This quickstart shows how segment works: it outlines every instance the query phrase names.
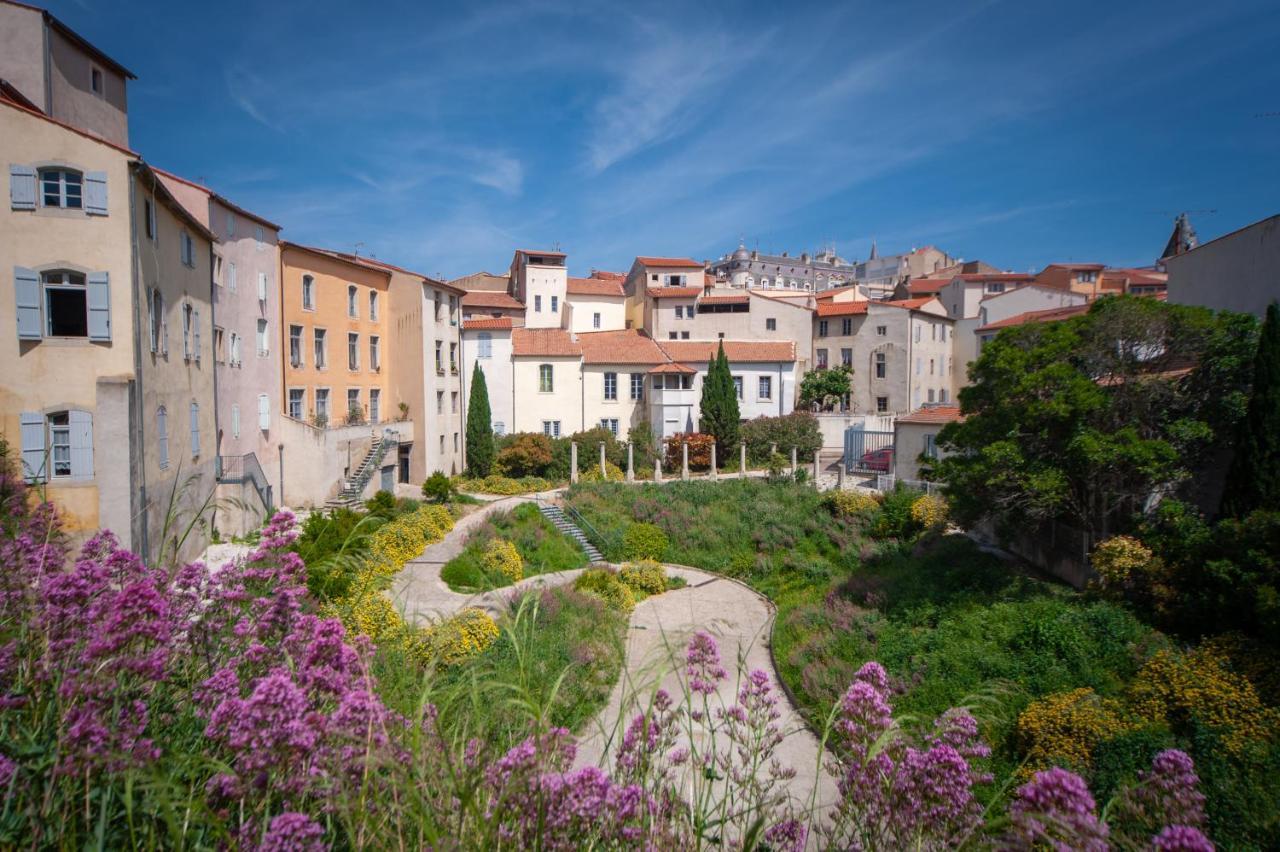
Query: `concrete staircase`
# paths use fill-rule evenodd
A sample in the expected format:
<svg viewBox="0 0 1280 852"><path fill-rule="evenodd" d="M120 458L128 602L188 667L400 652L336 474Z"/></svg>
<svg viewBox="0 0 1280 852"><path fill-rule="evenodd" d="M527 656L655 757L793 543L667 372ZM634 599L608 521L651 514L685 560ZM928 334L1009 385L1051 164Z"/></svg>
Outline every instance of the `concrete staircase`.
<svg viewBox="0 0 1280 852"><path fill-rule="evenodd" d="M539 510L558 530L575 541L583 550L591 563L604 562L604 557L583 532L563 511L560 507L545 503L539 502Z"/></svg>
<svg viewBox="0 0 1280 852"><path fill-rule="evenodd" d="M362 496L365 488L372 477L379 469L382 460L386 454L389 445L380 437L374 437L369 450L360 464L348 479L337 496L326 501L326 508L352 507L362 502Z"/></svg>

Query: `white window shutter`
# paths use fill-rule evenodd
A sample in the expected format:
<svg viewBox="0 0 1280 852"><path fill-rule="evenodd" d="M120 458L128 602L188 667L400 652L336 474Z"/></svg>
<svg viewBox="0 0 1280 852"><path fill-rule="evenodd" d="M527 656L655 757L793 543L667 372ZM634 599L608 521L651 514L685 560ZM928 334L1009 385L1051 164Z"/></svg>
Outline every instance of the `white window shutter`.
<svg viewBox="0 0 1280 852"><path fill-rule="evenodd" d="M230 262L228 272L228 287L230 291L235 292L237 289L237 268L235 262Z"/></svg>
<svg viewBox="0 0 1280 852"><path fill-rule="evenodd" d="M191 453L194 456L198 456L200 452L199 413L199 407L197 403L192 402L189 409L190 413Z"/></svg>
<svg viewBox="0 0 1280 852"><path fill-rule="evenodd" d="M84 176L84 190L85 210L87 214L104 216L108 215L108 201L107 172L86 172Z"/></svg>
<svg viewBox="0 0 1280 852"><path fill-rule="evenodd" d="M38 340L42 338L40 283L39 275L34 270L22 267L14 267L14 273L18 338L24 340Z"/></svg>
<svg viewBox="0 0 1280 852"><path fill-rule="evenodd" d="M157 421L157 432L159 467L166 470L169 464L168 443L167 418L167 409L162 405L157 411L156 419Z"/></svg>
<svg viewBox="0 0 1280 852"><path fill-rule="evenodd" d="M21 449L24 478L29 482L43 482L47 480L46 459L46 432L44 416L38 412L20 412Z"/></svg>
<svg viewBox="0 0 1280 852"><path fill-rule="evenodd" d="M231 429L233 437L238 438L240 434L240 410L238 404L233 404L231 408Z"/></svg>
<svg viewBox="0 0 1280 852"><path fill-rule="evenodd" d="M270 426L270 413L269 398L265 393L258 396L258 408L259 428L263 431L268 431Z"/></svg>
<svg viewBox="0 0 1280 852"><path fill-rule="evenodd" d="M109 272L90 272L86 277L87 283L88 324L89 338L96 341L111 341L110 320L110 295Z"/></svg>
<svg viewBox="0 0 1280 852"><path fill-rule="evenodd" d="M151 352L154 353L158 350L157 341L158 343L157 324L159 319L156 315L156 305L155 296L153 290L149 289L146 291L147 297L149 328L149 347Z"/></svg>
<svg viewBox="0 0 1280 852"><path fill-rule="evenodd" d="M258 274L258 300L264 303L267 299L267 273L261 270Z"/></svg>
<svg viewBox="0 0 1280 852"><path fill-rule="evenodd" d="M161 337L161 354L167 356L168 351L167 317L164 311L164 304L162 298L161 305L161 313L159 318Z"/></svg>
<svg viewBox="0 0 1280 852"><path fill-rule="evenodd" d="M194 351L194 358L199 364L201 356L200 314L198 310L193 312L193 329Z"/></svg>
<svg viewBox="0 0 1280 852"><path fill-rule="evenodd" d="M69 413L71 474L73 478L89 479L93 477L93 444L92 413L80 410L71 410Z"/></svg>
<svg viewBox="0 0 1280 852"><path fill-rule="evenodd" d="M11 210L34 210L36 205L36 197L37 177L35 168L25 165L11 164L10 173Z"/></svg>

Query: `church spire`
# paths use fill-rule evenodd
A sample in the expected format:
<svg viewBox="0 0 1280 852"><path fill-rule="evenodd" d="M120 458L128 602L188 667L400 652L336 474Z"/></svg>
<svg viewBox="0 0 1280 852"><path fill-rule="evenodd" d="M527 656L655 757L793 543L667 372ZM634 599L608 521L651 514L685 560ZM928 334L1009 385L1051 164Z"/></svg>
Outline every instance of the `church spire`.
<svg viewBox="0 0 1280 852"><path fill-rule="evenodd" d="M1186 253L1198 245L1198 240L1195 230L1190 224L1188 214L1184 212L1179 214L1175 220L1173 231L1156 265L1158 269L1163 269L1165 259Z"/></svg>

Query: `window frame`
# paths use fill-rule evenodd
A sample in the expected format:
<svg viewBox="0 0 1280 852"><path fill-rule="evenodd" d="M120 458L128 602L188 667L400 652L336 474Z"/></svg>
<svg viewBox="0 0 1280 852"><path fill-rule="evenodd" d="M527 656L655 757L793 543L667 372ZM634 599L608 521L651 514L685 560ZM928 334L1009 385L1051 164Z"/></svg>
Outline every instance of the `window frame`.
<svg viewBox="0 0 1280 852"><path fill-rule="evenodd" d="M302 310L307 311L316 311L315 292L315 277L309 274L303 274L301 281L301 294Z"/></svg>
<svg viewBox="0 0 1280 852"><path fill-rule="evenodd" d="M37 169L37 190L41 208L85 211L85 172L66 166L47 166ZM52 204L47 203L49 194L46 185L51 175L55 175L58 203ZM73 174L76 178L76 204L68 203L71 195L68 190L72 183L69 179Z"/></svg>
<svg viewBox="0 0 1280 852"><path fill-rule="evenodd" d="M90 340L89 318L88 274L73 269L58 268L40 271L39 276L41 291L41 309L44 314L42 323L45 338L80 339ZM78 293L83 301L84 334L53 333L53 308L50 302L50 292ZM60 276L61 280L51 280L56 276Z"/></svg>
<svg viewBox="0 0 1280 852"><path fill-rule="evenodd" d="M607 371L603 373L603 400L609 402L616 402L618 399L618 376L617 372Z"/></svg>
<svg viewBox="0 0 1280 852"><path fill-rule="evenodd" d="M554 365L549 363L543 363L538 365L538 381L539 393L554 393Z"/></svg>

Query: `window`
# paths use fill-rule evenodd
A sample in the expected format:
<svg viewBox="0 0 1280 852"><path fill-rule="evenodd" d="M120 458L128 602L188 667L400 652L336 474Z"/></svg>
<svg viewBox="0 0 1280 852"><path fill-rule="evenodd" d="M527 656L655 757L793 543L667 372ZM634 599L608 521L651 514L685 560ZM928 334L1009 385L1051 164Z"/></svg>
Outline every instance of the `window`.
<svg viewBox="0 0 1280 852"><path fill-rule="evenodd" d="M877 336L887 336L887 326L881 325L876 327L876 332Z"/></svg>
<svg viewBox="0 0 1280 852"><path fill-rule="evenodd" d="M297 420L301 420L303 416L305 389L291 388L288 392L288 412L290 417Z"/></svg>
<svg viewBox="0 0 1280 852"><path fill-rule="evenodd" d="M824 337L828 336L828 326L829 324L827 320L819 320L819 336Z"/></svg>
<svg viewBox="0 0 1280 852"><path fill-rule="evenodd" d="M449 357L450 372L455 375L458 373L457 356L457 342L450 342Z"/></svg>
<svg viewBox="0 0 1280 852"><path fill-rule="evenodd" d="M878 413L885 413L889 411L888 397L884 396L878 396L876 399L876 409Z"/></svg>
<svg viewBox="0 0 1280 852"><path fill-rule="evenodd" d="M488 359L492 357L492 335L487 332L479 332L477 339L477 358Z"/></svg>
<svg viewBox="0 0 1280 852"><path fill-rule="evenodd" d="M450 395L450 412L456 414L458 411L458 407L459 395L457 391L452 391Z"/></svg>
<svg viewBox="0 0 1280 852"><path fill-rule="evenodd" d="M156 415L157 437L157 446L160 469L167 469L169 464L169 449L167 425L167 409L163 406L159 406Z"/></svg>
<svg viewBox="0 0 1280 852"><path fill-rule="evenodd" d="M852 318L844 318L841 322L841 334L847 336L852 334Z"/></svg>
<svg viewBox="0 0 1280 852"><path fill-rule="evenodd" d="M453 450L455 453L459 451L460 447L460 433L455 431L453 434Z"/></svg>
<svg viewBox="0 0 1280 852"><path fill-rule="evenodd" d="M887 357L885 352L877 352L874 356L874 376L878 379L883 379L887 377Z"/></svg>
<svg viewBox="0 0 1280 852"><path fill-rule="evenodd" d="M316 412L316 417L327 423L329 416L329 388L319 388L315 390Z"/></svg>
<svg viewBox="0 0 1280 852"><path fill-rule="evenodd" d="M776 331L777 326L776 322L776 318L766 318L766 330L772 331Z"/></svg>
<svg viewBox="0 0 1280 852"><path fill-rule="evenodd" d="M355 371L359 369L359 333L348 333L348 370Z"/></svg>
<svg viewBox="0 0 1280 852"><path fill-rule="evenodd" d="M913 325L913 332L914 342L921 342L921 325L917 323Z"/></svg>
<svg viewBox="0 0 1280 852"><path fill-rule="evenodd" d="M100 96L104 95L104 80L102 71L96 67L92 67L90 83L92 92Z"/></svg>
<svg viewBox="0 0 1280 852"><path fill-rule="evenodd" d="M1002 293L1005 288L1004 284L999 282L987 282L985 289L985 293L994 294Z"/></svg>
<svg viewBox="0 0 1280 852"><path fill-rule="evenodd" d="M302 308L305 310L315 310L314 293L314 278L310 275L304 275L302 278Z"/></svg>
<svg viewBox="0 0 1280 852"><path fill-rule="evenodd" d="M683 315L684 309L682 305L676 305L675 308L675 319L683 319Z"/></svg>
<svg viewBox="0 0 1280 852"><path fill-rule="evenodd" d="M828 350L824 348L820 348L816 350L816 365L818 369L826 369L828 366Z"/></svg>
<svg viewBox="0 0 1280 852"><path fill-rule="evenodd" d="M357 388L347 388L347 417L348 421L359 421L363 415L363 411L360 399L360 390Z"/></svg>
<svg viewBox="0 0 1280 852"><path fill-rule="evenodd" d="M606 372L603 374L604 398L607 401L617 401L617 372Z"/></svg>
<svg viewBox="0 0 1280 852"><path fill-rule="evenodd" d="M235 227L236 219L235 214L231 211L227 211L226 216L226 230L228 237L235 238Z"/></svg>
<svg viewBox="0 0 1280 852"><path fill-rule="evenodd" d="M71 209L83 209L83 176L81 172L65 169L40 169L39 174L43 207Z"/></svg>
<svg viewBox="0 0 1280 852"><path fill-rule="evenodd" d="M949 401L949 392L946 388L939 391L939 401L945 403Z"/></svg>
<svg viewBox="0 0 1280 852"><path fill-rule="evenodd" d="M435 321L440 322L442 315L442 306L441 293L438 291L434 291L433 294L434 298L435 316ZM443 441L443 436L441 436L441 437Z"/></svg>
<svg viewBox="0 0 1280 852"><path fill-rule="evenodd" d="M935 359L931 358L929 361L929 375L934 375L935 371Z"/></svg>
<svg viewBox="0 0 1280 852"><path fill-rule="evenodd" d="M1084 271L1079 274L1079 279L1081 283L1092 283L1096 281L1096 272L1092 271Z"/></svg>
<svg viewBox="0 0 1280 852"><path fill-rule="evenodd" d="M758 399L764 401L771 400L772 396L772 377L768 376L762 376L758 378Z"/></svg>
<svg viewBox="0 0 1280 852"><path fill-rule="evenodd" d="M256 247L258 250L262 250L264 246L265 240L264 228L260 225L255 227L255 237Z"/></svg>
<svg viewBox="0 0 1280 852"><path fill-rule="evenodd" d="M257 297L260 302L264 302L267 300L268 280L266 271L261 271L258 273L257 290Z"/></svg>
<svg viewBox="0 0 1280 852"><path fill-rule="evenodd" d="M494 421L492 425L493 431L495 434L500 436L505 434L505 423L502 421Z"/></svg>
<svg viewBox="0 0 1280 852"><path fill-rule="evenodd" d="M370 347L370 359L369 366L372 371L377 372L380 370L380 337L376 335L371 335L369 339Z"/></svg>
<svg viewBox="0 0 1280 852"><path fill-rule="evenodd" d="M69 412L59 412L48 416L50 456L49 463L52 476L57 477L70 477L72 472L71 457L71 432L69 416Z"/></svg>
<svg viewBox="0 0 1280 852"><path fill-rule="evenodd" d="M733 382L737 398L741 400L744 398L744 381L741 375L732 376Z"/></svg>
<svg viewBox="0 0 1280 852"><path fill-rule="evenodd" d="M224 339L224 331L221 327L214 326L214 351L215 363L221 364L225 362Z"/></svg>
<svg viewBox="0 0 1280 852"><path fill-rule="evenodd" d="M927 392L927 400L931 403L935 402L935 390L931 388Z"/></svg>
<svg viewBox="0 0 1280 852"><path fill-rule="evenodd" d="M348 285L348 316L351 318L358 318L358 293L356 285Z"/></svg>
<svg viewBox="0 0 1280 852"><path fill-rule="evenodd" d="M434 341L435 351L435 367L438 374L443 375L444 371L443 360L443 342L438 340Z"/></svg>
<svg viewBox="0 0 1280 852"><path fill-rule="evenodd" d="M436 404L437 414L444 414L444 391L437 391L436 396Z"/></svg>
<svg viewBox="0 0 1280 852"><path fill-rule="evenodd" d="M670 332L669 333L669 339L674 340L678 339L678 335L677 332L672 331Z"/></svg>
<svg viewBox="0 0 1280 852"><path fill-rule="evenodd" d="M551 312L558 312L558 296L553 294L550 298L550 308Z"/></svg>
<svg viewBox="0 0 1280 852"><path fill-rule="evenodd" d="M915 366L915 375L921 375L922 371L922 358L917 356Z"/></svg>
<svg viewBox="0 0 1280 852"><path fill-rule="evenodd" d="M267 320L259 318L256 322L256 335L257 353L258 357L267 357L269 353L269 345L268 324Z"/></svg>
<svg viewBox="0 0 1280 852"><path fill-rule="evenodd" d="M68 410L43 414L39 412L22 412L20 416L22 461L29 481L41 482L53 478L87 479L93 477L93 455L92 416L88 411Z"/></svg>
<svg viewBox="0 0 1280 852"><path fill-rule="evenodd" d="M241 337L233 331L230 335L230 345L229 364L232 366L240 366L242 362L242 356Z"/></svg>
<svg viewBox="0 0 1280 852"><path fill-rule="evenodd" d="M369 319L375 322L378 318L378 293L371 290L369 294Z"/></svg>
<svg viewBox="0 0 1280 852"><path fill-rule="evenodd" d="M542 299L541 295L535 295L534 300L535 312L541 312L542 308Z"/></svg>
<svg viewBox="0 0 1280 852"><path fill-rule="evenodd" d="M327 367L326 346L326 330L322 329L314 329L313 334L313 363L316 369L324 369Z"/></svg>
<svg viewBox="0 0 1280 852"><path fill-rule="evenodd" d="M259 428L262 431L268 431L270 427L270 403L267 394L259 394L257 399Z"/></svg>
<svg viewBox="0 0 1280 852"><path fill-rule="evenodd" d="M289 351L290 355L290 366L296 369L302 365L302 357L301 352L303 331L302 326L296 325L290 325L289 339L290 347Z"/></svg>
<svg viewBox="0 0 1280 852"><path fill-rule="evenodd" d="M549 364L541 364L539 367L539 392L546 393L550 393L554 391L553 372L553 365Z"/></svg>
<svg viewBox="0 0 1280 852"><path fill-rule="evenodd" d="M240 410L238 404L233 404L231 408L231 425L232 437L238 438L240 434Z"/></svg>
<svg viewBox="0 0 1280 852"><path fill-rule="evenodd" d="M683 340L687 340L690 339L690 331L682 331L680 334L680 338Z"/></svg>
<svg viewBox="0 0 1280 852"><path fill-rule="evenodd" d="M237 292L238 283L237 268L235 262L229 262L228 266L227 285L228 289L232 292Z"/></svg>
<svg viewBox="0 0 1280 852"><path fill-rule="evenodd" d="M542 421L543 434L552 437L558 438L561 434L561 421L557 420L553 421L547 420Z"/></svg>
<svg viewBox="0 0 1280 852"><path fill-rule="evenodd" d="M850 348L841 348L841 365L848 368L852 368L853 350Z"/></svg>
<svg viewBox="0 0 1280 852"><path fill-rule="evenodd" d="M194 401L190 403L189 411L190 415L191 455L195 457L200 455L200 437L199 414L199 404Z"/></svg>
<svg viewBox="0 0 1280 852"><path fill-rule="evenodd" d="M600 312L593 312L593 329L600 329L602 324L602 320Z"/></svg>
<svg viewBox="0 0 1280 852"><path fill-rule="evenodd" d="M184 302L181 310L184 350L184 358L190 360L192 357L192 339L194 328L194 310L192 306L189 302Z"/></svg>
<svg viewBox="0 0 1280 852"><path fill-rule="evenodd" d="M938 458L936 439L936 435L931 433L925 435L923 441L924 445L922 455L928 458L934 459Z"/></svg>
<svg viewBox="0 0 1280 852"><path fill-rule="evenodd" d="M683 274L669 274L664 276L665 284L668 286L685 286L686 282L686 276Z"/></svg>
<svg viewBox="0 0 1280 852"><path fill-rule="evenodd" d="M640 373L632 373L630 376L630 399L634 401L639 401L643 400L644 379L644 374Z"/></svg>
<svg viewBox="0 0 1280 852"><path fill-rule="evenodd" d="M153 202L149 199L144 199L145 234L147 238L155 240L157 233L155 209Z"/></svg>
<svg viewBox="0 0 1280 852"><path fill-rule="evenodd" d="M600 421L600 426L609 430L615 437L618 435L619 427L619 422L617 418L602 418Z"/></svg>
<svg viewBox="0 0 1280 852"><path fill-rule="evenodd" d="M45 335L52 337L89 337L88 312L88 297L85 274L68 271L52 271L41 273L45 297Z"/></svg>
<svg viewBox="0 0 1280 852"><path fill-rule="evenodd" d="M181 239L180 248L181 262L188 267L194 268L195 264L195 258L194 241L188 232L184 230L181 234L180 239Z"/></svg>
<svg viewBox="0 0 1280 852"><path fill-rule="evenodd" d="M370 422L375 424L380 421L380 400L381 390L378 388L372 388L369 392L369 418Z"/></svg>

